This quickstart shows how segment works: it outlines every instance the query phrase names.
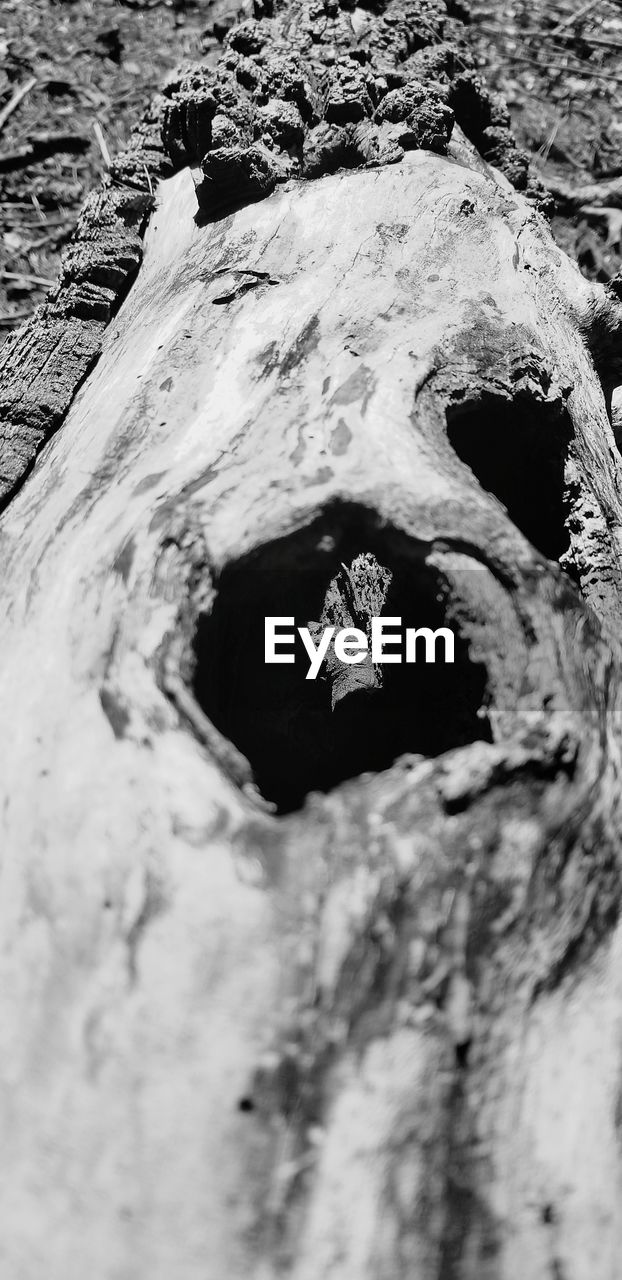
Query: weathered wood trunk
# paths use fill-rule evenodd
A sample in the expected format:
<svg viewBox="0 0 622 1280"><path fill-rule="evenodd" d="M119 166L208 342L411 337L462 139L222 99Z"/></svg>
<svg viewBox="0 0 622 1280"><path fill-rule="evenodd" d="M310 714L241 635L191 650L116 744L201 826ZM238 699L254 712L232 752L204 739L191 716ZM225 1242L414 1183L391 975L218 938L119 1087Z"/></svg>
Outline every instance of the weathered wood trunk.
<svg viewBox="0 0 622 1280"><path fill-rule="evenodd" d="M300 1280L610 1280L621 1267L622 937L620 933L620 668L622 468L608 417L620 320L616 292L590 287L554 244L499 104L485 95L442 3L392 4L384 11L298 5L239 28L228 40L218 69L196 71L170 88L85 214L56 296L3 353L0 655L2 890L0 897L0 1275L8 1280L240 1280L287 1276ZM325 684L309 686L297 666L263 666L263 617L316 619L339 577L361 601L361 567L375 562L391 580L385 613L456 630L456 664L400 669L368 698L332 710Z"/></svg>

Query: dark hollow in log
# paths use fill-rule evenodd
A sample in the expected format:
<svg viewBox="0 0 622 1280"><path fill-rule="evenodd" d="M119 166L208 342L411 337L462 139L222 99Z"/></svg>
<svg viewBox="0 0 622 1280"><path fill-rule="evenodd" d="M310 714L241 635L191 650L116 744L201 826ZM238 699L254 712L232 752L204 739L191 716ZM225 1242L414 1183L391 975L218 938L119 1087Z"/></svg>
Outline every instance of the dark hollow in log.
<svg viewBox="0 0 622 1280"><path fill-rule="evenodd" d="M459 458L468 465L484 488L495 495L504 506L513 522L542 554L552 560L559 560L569 548L569 534L566 524L568 512L564 477L572 428L568 415L557 405L542 404L530 399L510 400L485 394L479 401L448 409L448 437Z"/></svg>
<svg viewBox="0 0 622 1280"><path fill-rule="evenodd" d="M486 670L472 659L443 576L426 561L426 549L387 529L377 529L366 515L344 509L227 567L222 573L212 610L198 617L194 639L194 695L209 719L247 757L259 790L282 814L300 808L309 792L328 792L345 780L367 772L382 772L406 752L430 757L477 740L490 741L490 729L485 712ZM361 576L353 583L348 565L361 565L362 556L388 567L391 576L380 615L401 618L401 632L414 627L451 627L455 636L455 662L445 663L443 642L439 639L435 663L426 663L423 639L417 640L417 661L375 666L375 679L361 680L361 666L337 667L353 676L348 696L335 697L328 658L316 680L306 679L310 659L297 637L293 664L264 665L264 621L267 616L294 618L290 631L317 621L366 630L369 641L371 615L361 598ZM343 584L343 612L339 620L335 603L328 613L325 602ZM404 644L389 651L405 658Z"/></svg>

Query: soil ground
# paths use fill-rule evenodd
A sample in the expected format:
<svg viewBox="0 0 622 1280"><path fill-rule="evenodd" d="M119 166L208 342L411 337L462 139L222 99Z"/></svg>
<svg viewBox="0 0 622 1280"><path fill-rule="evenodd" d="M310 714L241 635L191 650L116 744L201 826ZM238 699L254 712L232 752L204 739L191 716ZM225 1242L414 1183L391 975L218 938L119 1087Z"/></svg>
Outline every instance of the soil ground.
<svg viewBox="0 0 622 1280"><path fill-rule="evenodd" d="M121 147L148 101L178 64L198 59L214 45L237 14L238 0L41 0L3 0L0 9L0 341L41 301L58 271L61 253L70 236L83 198L105 173L107 158ZM577 0L549 3L544 0L476 0L471 8L473 40L482 69L507 98L518 138L531 153L544 180L575 188L598 181L600 197L577 211L563 204L554 225L561 244L575 255L586 274L606 281L622 263L622 9L619 0L603 0L587 5ZM64 135L66 148L24 168L15 153L29 141L42 141L49 135ZM29 90L4 121L3 112L20 88Z"/></svg>
<svg viewBox="0 0 622 1280"><path fill-rule="evenodd" d="M585 185L598 185L598 192L573 207L560 199L553 225L558 242L575 258L586 275L606 282L622 266L622 3L618 0L565 0L561 3L533 0L475 0L471 8L473 37L486 78L504 95L511 112L514 131L544 181L554 191L560 185L576 192Z"/></svg>

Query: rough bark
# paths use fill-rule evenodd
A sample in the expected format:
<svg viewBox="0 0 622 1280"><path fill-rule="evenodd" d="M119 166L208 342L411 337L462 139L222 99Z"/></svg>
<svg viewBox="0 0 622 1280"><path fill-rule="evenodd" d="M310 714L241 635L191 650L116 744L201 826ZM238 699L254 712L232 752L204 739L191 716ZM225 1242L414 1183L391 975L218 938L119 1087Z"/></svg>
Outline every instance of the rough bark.
<svg viewBox="0 0 622 1280"><path fill-rule="evenodd" d="M555 245L501 114L464 62L457 23L439 2L382 10L294 7L246 24L228 37L219 68L189 71L160 99L107 187L87 206L57 294L3 351L2 667L1 1130L6 1175L0 1190L0 1272L10 1277L115 1280L415 1277L419 1280L610 1280L620 1249L620 758L621 466L606 408L617 379L618 294L588 285ZM457 664L372 692L361 714L356 691L309 691L296 670L263 668L263 615L294 612L301 622L367 617L379 598L418 623L432 614L458 632ZM519 191L481 156L504 163Z"/></svg>

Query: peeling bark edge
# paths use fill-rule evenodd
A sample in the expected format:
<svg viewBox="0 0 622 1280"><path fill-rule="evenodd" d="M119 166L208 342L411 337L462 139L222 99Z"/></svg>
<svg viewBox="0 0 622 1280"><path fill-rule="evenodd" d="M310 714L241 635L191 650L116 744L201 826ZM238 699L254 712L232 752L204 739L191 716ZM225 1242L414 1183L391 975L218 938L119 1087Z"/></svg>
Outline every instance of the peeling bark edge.
<svg viewBox="0 0 622 1280"><path fill-rule="evenodd" d="M0 511L4 509L27 477L42 446L61 425L75 397L100 354L103 332L126 296L142 261L142 238L155 203L154 194L159 180L172 174L174 169L162 145L162 127L167 100L161 95L156 97L101 186L87 197L64 260L58 282L47 299L7 341L0 352Z"/></svg>
<svg viewBox="0 0 622 1280"><path fill-rule="evenodd" d="M198 158L183 145L171 121L180 116L200 124L202 98L212 73L201 63L172 80L167 90L156 96L102 185L87 198L64 260L58 283L44 302L0 349L0 514L27 478L42 447L60 427L79 390L99 358L104 331L126 297L140 267L144 234L154 207L157 183ZM420 54L420 67L412 69L427 89L446 88L455 118L484 158L495 166L542 209L548 212L546 192L529 174L527 158L517 149L504 103L484 86L462 41L468 14L438 0L397 0L395 8L403 7L402 21L419 16L421 8L433 36L415 51ZM260 20L251 21L236 27L225 43L221 65L239 45L243 61L250 28L260 28ZM309 19L310 8L292 4L293 21ZM260 5L256 5L257 19L270 16ZM340 13L336 4L326 0L326 9ZM281 44L291 39L291 31L284 31ZM431 15L437 20L435 32L429 20Z"/></svg>

